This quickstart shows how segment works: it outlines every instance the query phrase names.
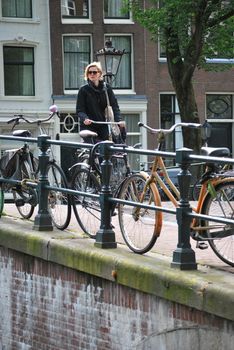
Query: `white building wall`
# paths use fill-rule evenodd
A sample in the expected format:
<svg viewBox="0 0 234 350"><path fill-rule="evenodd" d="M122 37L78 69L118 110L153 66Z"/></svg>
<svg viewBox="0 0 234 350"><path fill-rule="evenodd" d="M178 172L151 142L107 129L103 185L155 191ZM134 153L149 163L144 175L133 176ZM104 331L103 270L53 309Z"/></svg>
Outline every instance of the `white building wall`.
<svg viewBox="0 0 234 350"><path fill-rule="evenodd" d="M32 0L33 6L33 18L29 19L15 18L3 18L1 11L1 0L0 1L0 134L8 133L9 127L5 122L15 114L23 114L34 119L48 116L49 107L52 103L51 97L52 91L51 60L50 43L49 10L49 0ZM4 77L3 54L3 46L7 44L18 46L30 46L35 48L34 52L35 76L35 96L26 97L22 96L4 96ZM3 148L3 143L0 139L0 147ZM36 130L33 130L33 136L36 136ZM25 125L21 128L29 128ZM36 127L30 129L36 129Z"/></svg>

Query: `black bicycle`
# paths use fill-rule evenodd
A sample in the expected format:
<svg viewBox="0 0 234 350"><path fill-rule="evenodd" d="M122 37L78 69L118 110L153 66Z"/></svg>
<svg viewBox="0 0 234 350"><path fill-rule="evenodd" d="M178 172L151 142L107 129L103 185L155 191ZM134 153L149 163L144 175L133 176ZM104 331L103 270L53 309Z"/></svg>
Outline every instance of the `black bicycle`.
<svg viewBox="0 0 234 350"><path fill-rule="evenodd" d="M94 145L91 149L80 150L79 161L70 168L69 171L71 175L71 189L86 193L86 195L77 194L72 196L72 203L75 216L82 230L91 238L96 238L96 234L100 227L101 219L101 211L99 199L99 196L101 188L101 172L100 165L101 161L99 151L99 147L100 143L95 143L97 136L95 132L87 130L80 131L80 136L85 139L89 137ZM112 157L112 172L110 182L111 189L114 197L117 197L121 188L121 185L125 178L130 175L132 171L128 160L127 153L123 152L121 153L115 153ZM112 215L115 215L115 208L113 205ZM132 147L137 148L141 144L137 144Z"/></svg>
<svg viewBox="0 0 234 350"><path fill-rule="evenodd" d="M34 157L27 142L24 142L23 146L17 149L11 150L6 150L0 161L0 168L2 177L6 179L17 180L17 184L13 184L10 182L1 182L0 197L0 211L2 214L4 203L4 191L12 191L14 202L20 215L25 219L29 219L33 214L35 208L38 204L38 193L36 186L38 182L39 176L38 159ZM50 149L50 159L47 165L47 173L50 186L56 188L49 191L48 198L48 207L54 226L62 230L66 228L69 224L71 216L71 201L70 196L60 191L59 188L68 188L67 179L61 167L57 164L53 154L52 149ZM48 117L43 119L31 120L22 115L16 115L6 123L13 124L12 129L12 135L18 137L30 137L32 133L28 130L15 130L15 127L22 122L30 124L36 124L39 129L39 134L47 134L43 124L48 123L54 116L58 114L57 106L54 105L50 107L50 113ZM35 187L31 185L35 182Z"/></svg>

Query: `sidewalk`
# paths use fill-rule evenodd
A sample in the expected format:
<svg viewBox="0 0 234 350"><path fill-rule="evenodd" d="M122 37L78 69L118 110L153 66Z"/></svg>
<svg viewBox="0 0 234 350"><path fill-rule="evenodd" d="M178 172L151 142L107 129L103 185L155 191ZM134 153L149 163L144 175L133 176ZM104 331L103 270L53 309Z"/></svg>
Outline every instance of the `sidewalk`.
<svg viewBox="0 0 234 350"><path fill-rule="evenodd" d="M172 258L173 252L177 248L178 236L177 225L175 216L171 214L163 213L164 217L162 231L160 236L157 240L155 244L150 253L155 253L160 254L163 258L163 256ZM226 271L234 274L234 268L224 263L218 258L210 247L205 250L201 250L196 248L196 242L191 239L191 245L193 250L195 251L196 261L199 264ZM66 231L70 231L74 234L80 235L82 232L77 222L73 213L70 224ZM5 214L11 216L21 218L14 204L4 204L4 210ZM114 224L115 226L116 241L120 244L124 244L118 225L118 221L116 217ZM35 215L37 212L37 207L34 214ZM31 219L32 221L34 220L34 215Z"/></svg>

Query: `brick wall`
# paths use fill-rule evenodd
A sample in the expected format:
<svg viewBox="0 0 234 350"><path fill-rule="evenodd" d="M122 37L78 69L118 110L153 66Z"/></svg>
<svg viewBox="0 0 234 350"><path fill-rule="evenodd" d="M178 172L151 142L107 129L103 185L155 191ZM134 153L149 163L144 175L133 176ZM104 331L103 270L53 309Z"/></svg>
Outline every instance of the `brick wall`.
<svg viewBox="0 0 234 350"><path fill-rule="evenodd" d="M20 253L0 247L0 350L29 349L43 350L112 349L116 350L133 349L209 349L230 350L234 340L233 323L191 308L167 301L160 298L125 287L103 279Z"/></svg>

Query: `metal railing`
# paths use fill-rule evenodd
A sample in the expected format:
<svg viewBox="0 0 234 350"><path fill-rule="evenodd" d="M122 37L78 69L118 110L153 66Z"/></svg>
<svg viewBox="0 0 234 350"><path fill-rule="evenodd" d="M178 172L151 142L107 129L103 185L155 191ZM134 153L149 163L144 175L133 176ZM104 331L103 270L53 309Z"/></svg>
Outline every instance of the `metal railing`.
<svg viewBox="0 0 234 350"><path fill-rule="evenodd" d="M0 139L15 141L21 141L29 143L37 143L40 150L39 159L39 172L40 174L38 184L27 182L27 186L37 186L39 198L39 208L34 223L34 229L42 231L46 220L51 223L50 214L48 210L48 190L55 190L74 195L81 195L100 199L101 219L100 227L96 236L95 246L106 249L111 248L116 248L117 244L111 220L112 203L124 203L129 205L152 209L176 215L178 227L178 243L173 255L171 266L184 270L191 270L197 268L195 254L190 243L190 228L192 219L196 218L226 223L234 225L234 220L217 218L211 216L193 213L189 201L189 191L191 179L191 175L188 169L193 161L217 162L223 164L229 163L234 165L234 160L229 158L222 158L206 156L194 155L192 150L185 148L180 149L175 152L171 152L155 151L139 149L118 145L117 148L111 141L105 141L100 143L100 155L103 160L101 164L102 177L101 182L101 190L99 195L65 188L56 188L49 185L48 177L46 173L46 167L49 160L48 151L51 145L71 147L72 148L87 148L91 149L93 146L89 144L52 140L46 135L41 135L36 138L27 138L7 136L0 135ZM155 206L149 206L134 202L114 198L112 194L110 183L112 165L111 158L115 152L122 152L152 156L162 156L165 158L174 158L181 170L178 177L178 183L180 194L179 206L175 209ZM19 181L5 178L0 178L0 182L19 183ZM53 230L52 223L47 230Z"/></svg>

